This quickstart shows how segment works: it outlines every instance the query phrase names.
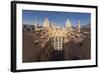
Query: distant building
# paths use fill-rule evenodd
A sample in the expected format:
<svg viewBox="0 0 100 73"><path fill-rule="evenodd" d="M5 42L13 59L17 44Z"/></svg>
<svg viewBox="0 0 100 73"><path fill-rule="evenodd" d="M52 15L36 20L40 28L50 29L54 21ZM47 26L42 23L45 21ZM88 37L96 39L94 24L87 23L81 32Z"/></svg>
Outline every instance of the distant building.
<svg viewBox="0 0 100 73"><path fill-rule="evenodd" d="M28 32L33 32L35 30L35 26L33 25L23 24L23 31Z"/></svg>

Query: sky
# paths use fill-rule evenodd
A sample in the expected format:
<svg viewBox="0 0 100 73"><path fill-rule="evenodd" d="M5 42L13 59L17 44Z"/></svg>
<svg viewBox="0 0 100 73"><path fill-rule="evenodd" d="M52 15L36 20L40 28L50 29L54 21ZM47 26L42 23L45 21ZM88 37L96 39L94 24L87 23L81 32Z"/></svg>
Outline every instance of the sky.
<svg viewBox="0 0 100 73"><path fill-rule="evenodd" d="M89 13L83 13L69 12L62 12L48 11L43 11L29 10L23 10L22 13L22 22L23 24L34 25L34 20L36 20L38 24L39 25L43 25L43 23L46 17L47 18L48 18L49 21L57 24L58 26L63 27L65 26L67 18L68 19L69 19L74 27L77 26L78 21L80 20L81 25L85 25L91 22L91 14Z"/></svg>

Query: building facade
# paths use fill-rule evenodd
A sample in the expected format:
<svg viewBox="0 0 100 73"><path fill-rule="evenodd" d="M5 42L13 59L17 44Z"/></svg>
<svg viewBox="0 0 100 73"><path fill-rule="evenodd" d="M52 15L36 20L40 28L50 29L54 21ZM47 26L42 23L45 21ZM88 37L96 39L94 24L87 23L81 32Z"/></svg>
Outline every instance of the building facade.
<svg viewBox="0 0 100 73"><path fill-rule="evenodd" d="M48 35L48 39L50 39L55 50L62 50L63 48L63 44L68 42L72 40L75 40L73 41L77 40L76 41L79 40L80 36L80 27L81 29L80 21L78 21L76 29L75 27L74 29L71 22L68 18L66 21L65 27L63 28L62 28L58 26L52 24L54 23L50 23L48 19L49 18L45 18L43 25L43 27L42 28L38 28L38 26L35 22L35 27L36 31L44 29Z"/></svg>

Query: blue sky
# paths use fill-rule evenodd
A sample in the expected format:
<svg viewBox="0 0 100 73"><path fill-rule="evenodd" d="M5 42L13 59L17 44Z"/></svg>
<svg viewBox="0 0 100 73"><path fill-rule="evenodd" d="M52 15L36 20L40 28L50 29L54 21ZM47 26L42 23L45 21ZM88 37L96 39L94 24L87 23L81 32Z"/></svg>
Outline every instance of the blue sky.
<svg viewBox="0 0 100 73"><path fill-rule="evenodd" d="M40 25L43 25L43 22L45 19L47 17L49 21L55 23L59 26L64 27L64 26L66 22L67 18L71 20L69 21L71 21L73 26L76 26L79 19L81 23L81 25L85 25L91 22L91 18L90 20L91 16L91 14L89 13L83 13L69 12L61 12L47 11L42 11L28 10L23 10L22 13L22 20L23 24L31 24L32 25L35 19L36 21L37 19L37 23Z"/></svg>

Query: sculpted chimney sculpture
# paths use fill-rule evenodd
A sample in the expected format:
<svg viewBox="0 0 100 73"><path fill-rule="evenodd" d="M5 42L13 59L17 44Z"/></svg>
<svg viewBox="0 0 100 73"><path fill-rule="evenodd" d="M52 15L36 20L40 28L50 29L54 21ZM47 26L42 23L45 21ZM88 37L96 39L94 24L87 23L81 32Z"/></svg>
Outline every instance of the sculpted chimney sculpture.
<svg viewBox="0 0 100 73"><path fill-rule="evenodd" d="M47 17L46 17L44 21L43 27L48 28L49 26L49 21Z"/></svg>
<svg viewBox="0 0 100 73"><path fill-rule="evenodd" d="M73 26L72 25L69 19L67 19L66 24L66 28L69 29Z"/></svg>
<svg viewBox="0 0 100 73"><path fill-rule="evenodd" d="M80 24L80 20L79 20L77 25L77 29L79 33L80 31L81 25Z"/></svg>

